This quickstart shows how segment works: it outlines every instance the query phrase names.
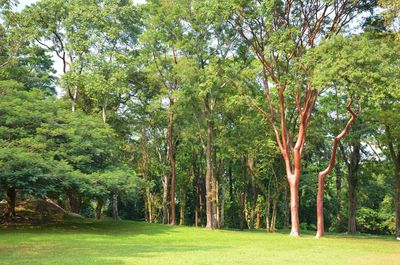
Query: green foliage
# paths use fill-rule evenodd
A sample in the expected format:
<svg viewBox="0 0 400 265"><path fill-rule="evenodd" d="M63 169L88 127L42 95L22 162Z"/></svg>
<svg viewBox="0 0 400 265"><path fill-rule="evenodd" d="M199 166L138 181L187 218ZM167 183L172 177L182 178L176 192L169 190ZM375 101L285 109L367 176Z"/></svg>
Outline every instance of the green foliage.
<svg viewBox="0 0 400 265"><path fill-rule="evenodd" d="M349 37L339 36L325 42L309 53L307 59L314 64L314 70L313 75L314 85L321 89L334 86L343 90L350 95L369 104L380 104L388 93L392 93L393 97L399 97L397 85L393 80L398 79L399 71L395 68L400 59L399 54L399 47L393 39L393 36L371 32L359 36Z"/></svg>
<svg viewBox="0 0 400 265"><path fill-rule="evenodd" d="M2 171L0 178L1 188L4 190L10 187L16 187L21 193L39 196L59 196L72 191L85 196L89 199L106 198L112 193L131 198L137 194L138 184L134 171L123 164L121 145L117 140L115 132L110 126L103 123L101 119L80 112L74 113L66 109L66 103L52 98L47 98L40 92L35 90L30 92L15 90L4 90L0 103L1 108L0 117L0 158Z"/></svg>
<svg viewBox="0 0 400 265"><path fill-rule="evenodd" d="M22 198L28 196L51 197L65 207L74 205L88 216L94 216L96 205L111 205L113 195L118 195L121 217L150 220L161 223L164 209L174 200L185 224L194 224L196 208L202 225L205 221L205 186L207 143L212 148L211 170L216 176L220 208L225 201L225 227L252 228L257 211L261 227L266 225L266 217L271 217L275 203L276 227L287 227L290 208L285 168L280 157L274 132L267 122L274 115L276 126L284 112L290 140L282 139L292 146L299 127L299 118L295 95L300 90L298 101L304 102L305 91L317 89L319 98L310 120L304 149L300 190L301 228L315 229L317 173L328 164L334 138L347 122L346 105L351 97L358 117L349 134L341 143L337 166L326 181L325 204L325 225L332 230L345 228L348 214L346 197L350 189L352 169L349 162L353 150L358 149L359 159L354 181L358 205L357 220L360 231L375 233L393 233L395 196L393 187L400 136L399 81L400 49L393 22L398 15L398 5L392 1L381 1L390 27L384 27L380 18L364 13L376 5L375 1L322 1L332 13L319 22L316 17L325 13L309 1L250 1L234 0L180 1L150 0L137 7L132 0L40 0L18 12L11 11L16 1L1 1L0 54L0 191L15 187ZM285 107L269 114L270 105L265 100L265 86L269 84L272 107L279 106L279 90L284 86ZM54 98L56 82L52 56L64 66L57 85L64 89L61 99ZM367 25L360 34L351 30L341 36L338 29L352 28L354 15L362 23L361 13L367 18ZM176 162L176 195L170 195L170 173L170 153ZM68 97L77 105L75 113L68 109ZM169 128L172 128L172 145L168 145ZM283 129L277 125L278 134Z"/></svg>
<svg viewBox="0 0 400 265"><path fill-rule="evenodd" d="M361 232L371 233L386 234L393 234L395 231L395 219L394 215L388 216L369 208L361 207L363 208L358 209L357 214L357 223Z"/></svg>

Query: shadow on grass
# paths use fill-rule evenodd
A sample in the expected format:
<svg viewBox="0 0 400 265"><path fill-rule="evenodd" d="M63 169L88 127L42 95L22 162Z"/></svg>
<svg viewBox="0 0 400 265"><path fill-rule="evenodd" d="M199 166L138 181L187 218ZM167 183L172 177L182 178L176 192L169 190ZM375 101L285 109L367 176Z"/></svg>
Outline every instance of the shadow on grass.
<svg viewBox="0 0 400 265"><path fill-rule="evenodd" d="M61 222L49 224L35 225L29 225L10 227L0 226L0 234L4 232L9 233L21 233L44 234L53 234L57 233L70 234L75 234L83 233L81 234L106 235L113 235L118 236L123 235L128 236L132 236L144 234L148 236L154 236L167 233L175 233L178 231L174 231L174 227L168 225L156 224L149 224L144 222L126 221L113 221L112 219L96 220L92 219L72 218Z"/></svg>
<svg viewBox="0 0 400 265"><path fill-rule="evenodd" d="M37 225L30 225L11 227L0 226L0 234L3 232L24 232L45 234L54 233L64 233L68 234L79 233L98 235L118 235L133 236L137 235L156 236L163 234L185 233L176 228L181 228L207 230L204 228L198 228L187 226L173 226L161 224L149 224L145 222L133 221L114 221L110 218L106 218L101 220L97 220L86 218L70 218L60 222L51 224ZM323 238L348 239L384 240L385 241L396 241L393 235L376 235L361 233L352 234L327 232ZM285 229L277 230L273 233L266 232L265 229L243 230L226 228L221 231L226 231L242 233L289 236L291 230ZM313 238L316 232L309 230L302 230L300 237Z"/></svg>
<svg viewBox="0 0 400 265"><path fill-rule="evenodd" d="M223 251L228 246L219 246L212 242L201 244L195 240L185 240L184 237L190 228L186 227L176 227L159 224L148 224L144 222L101 220L79 219L81 220L71 220L57 224L42 226L3 228L0 231L0 264L21 264L25 263L32 264L80 264L119 264L134 263L134 258L149 258L172 254L184 257L190 257L192 253L206 253L210 251Z"/></svg>

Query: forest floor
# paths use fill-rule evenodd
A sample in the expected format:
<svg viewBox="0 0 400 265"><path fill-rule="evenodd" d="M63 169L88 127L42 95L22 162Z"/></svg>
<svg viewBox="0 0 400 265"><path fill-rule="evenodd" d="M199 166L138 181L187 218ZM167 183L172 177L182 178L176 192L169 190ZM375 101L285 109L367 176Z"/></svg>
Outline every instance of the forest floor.
<svg viewBox="0 0 400 265"><path fill-rule="evenodd" d="M242 264L249 264L253 265L266 264L400 264L400 242L391 237L364 235L349 236L342 234L329 234L325 237L320 239L314 239L314 233L306 232L299 238L288 237L288 231L280 231L270 235L262 230L255 231L209 230L198 228L152 224L142 222L120 221L121 222L84 220L80 219L56 225L36 227L28 227L0 228L0 264L137 264Z"/></svg>

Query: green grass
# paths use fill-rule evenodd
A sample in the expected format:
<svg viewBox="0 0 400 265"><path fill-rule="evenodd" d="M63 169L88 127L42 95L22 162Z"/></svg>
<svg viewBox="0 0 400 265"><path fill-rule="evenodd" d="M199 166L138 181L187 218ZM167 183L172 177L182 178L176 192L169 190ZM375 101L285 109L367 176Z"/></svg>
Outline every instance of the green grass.
<svg viewBox="0 0 400 265"><path fill-rule="evenodd" d="M325 238L315 239L313 233L305 233L299 238L293 238L288 236L286 231L269 234L262 231L211 231L200 228L182 227L126 221L117 222L85 220L65 223L55 226L44 227L0 228L0 264L160 264L249 264L253 265L266 264L400 264L400 243L389 237L360 235L353 237L336 234L328 234Z"/></svg>

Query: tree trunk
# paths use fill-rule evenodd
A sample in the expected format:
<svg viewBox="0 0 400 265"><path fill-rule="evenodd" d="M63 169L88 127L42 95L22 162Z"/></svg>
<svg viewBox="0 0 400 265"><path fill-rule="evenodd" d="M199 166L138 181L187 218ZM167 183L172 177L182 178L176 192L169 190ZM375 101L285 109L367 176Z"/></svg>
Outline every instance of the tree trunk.
<svg viewBox="0 0 400 265"><path fill-rule="evenodd" d="M274 199L272 205L273 203L272 207L272 211L271 222L269 229L269 232L273 233L274 231L275 233L276 227L277 210L277 201L278 203L277 199Z"/></svg>
<svg viewBox="0 0 400 265"><path fill-rule="evenodd" d="M400 153L399 151L397 164L395 168L396 187L396 199L395 203L396 211L396 239L399 240L400 240Z"/></svg>
<svg viewBox="0 0 400 265"><path fill-rule="evenodd" d="M398 240L400 240L400 150L399 145L397 145L397 149L395 149L395 144L392 137L390 127L387 125L385 125L385 131L388 141L388 145L390 153L391 158L394 165L395 185L395 203L396 225L396 232L395 232L397 241Z"/></svg>
<svg viewBox="0 0 400 265"><path fill-rule="evenodd" d="M291 222L291 230L290 235L293 236L299 236L300 231L299 220L298 212L299 208L299 194L298 196L299 183L297 182L291 182L290 184L289 182L290 190L290 202Z"/></svg>
<svg viewBox="0 0 400 265"><path fill-rule="evenodd" d="M153 219L152 218L153 216L152 201L151 195L149 187L146 187L146 194L147 204L148 220L146 220L150 223L152 223Z"/></svg>
<svg viewBox="0 0 400 265"><path fill-rule="evenodd" d="M212 140L212 131L213 127L212 122L208 120L207 123L207 136L206 157L206 210L206 218L207 216L206 228L212 229L213 227L213 221L212 192Z"/></svg>
<svg viewBox="0 0 400 265"><path fill-rule="evenodd" d="M224 168L223 161L224 160L220 159L219 175L220 179L221 191L221 201L219 227L222 228L224 227L225 213L225 192L224 173Z"/></svg>
<svg viewBox="0 0 400 265"><path fill-rule="evenodd" d="M143 177L144 183L145 181L145 186L143 190L144 199L145 207L145 218L146 222L151 223L152 221L152 201L151 197L150 188L148 184L148 165L149 157L146 145L148 141L146 134L146 130L144 129L143 128L141 141L140 145L141 153L141 159L140 163L139 170ZM106 106L104 106L103 109L103 118L106 117L105 114L105 110ZM104 119L105 123L106 119Z"/></svg>
<svg viewBox="0 0 400 265"><path fill-rule="evenodd" d="M240 230L243 230L244 228L244 216L245 200L245 193L243 192L240 193L239 211L239 215L240 221L239 219L240 223L239 223L240 225Z"/></svg>
<svg viewBox="0 0 400 265"><path fill-rule="evenodd" d="M184 225L185 219L184 220L185 210L185 200L182 200L181 204L180 202L180 223L178 224L183 225Z"/></svg>
<svg viewBox="0 0 400 265"><path fill-rule="evenodd" d="M76 112L76 108L78 93L78 87L79 86L75 85L74 90L72 97L72 106L71 108L72 112Z"/></svg>
<svg viewBox="0 0 400 265"><path fill-rule="evenodd" d="M176 220L175 213L175 165L174 148L173 135L174 129L173 125L174 115L173 111L170 109L169 113L169 117L168 138L168 156L170 164L170 181L171 179L170 188L170 201L171 215L171 219L170 223L171 225L175 225L175 218ZM174 102L170 97L170 108L171 108Z"/></svg>
<svg viewBox="0 0 400 265"><path fill-rule="evenodd" d="M100 220L102 212L103 205L104 203L103 199L97 199L96 212L96 219L99 220Z"/></svg>
<svg viewBox="0 0 400 265"><path fill-rule="evenodd" d="M249 218L249 228L250 230L254 229L255 217L256 213L255 208L251 207Z"/></svg>
<svg viewBox="0 0 400 265"><path fill-rule="evenodd" d="M247 194L245 194L244 201L244 219L246 223L248 229L250 229L249 218L249 214L247 204Z"/></svg>
<svg viewBox="0 0 400 265"><path fill-rule="evenodd" d="M232 161L230 161L229 164L228 169L228 173L229 195L230 201L232 202L234 201L233 194L233 185L232 168Z"/></svg>
<svg viewBox="0 0 400 265"><path fill-rule="evenodd" d="M169 216L168 199L168 176L169 175L165 174L163 176L163 182L162 180L163 186L163 203L162 201L163 207L163 224L168 224L169 220Z"/></svg>
<svg viewBox="0 0 400 265"><path fill-rule="evenodd" d="M112 212L113 220L116 221L120 220L118 210L118 195L114 194L112 196Z"/></svg>
<svg viewBox="0 0 400 265"><path fill-rule="evenodd" d="M204 187L204 182L201 180L199 184L199 226L203 226L204 221L203 223L204 209L204 203L205 199L204 192L205 188ZM201 177L201 172L200 175Z"/></svg>
<svg viewBox="0 0 400 265"><path fill-rule="evenodd" d="M324 235L324 224L323 205L324 190L325 180L325 176L320 173L318 177L318 183L317 202L317 237L320 237Z"/></svg>
<svg viewBox="0 0 400 265"><path fill-rule="evenodd" d="M251 205L250 217L249 224L249 229L253 229L254 227L254 218L256 213L257 197L257 193L255 177L254 173L254 161L253 157L249 156L247 160L247 164L249 168L250 172L252 172L251 177L252 198Z"/></svg>
<svg viewBox="0 0 400 265"><path fill-rule="evenodd" d="M269 232L270 230L270 203L269 196L266 196L265 201L266 199L266 206L265 210L266 214L265 216L266 226L266 231Z"/></svg>
<svg viewBox="0 0 400 265"><path fill-rule="evenodd" d="M340 226L342 221L341 216L342 203L341 199L342 181L342 174L339 165L337 165L335 166L336 176L336 192L337 206L336 223L337 221L336 231L339 232L340 232Z"/></svg>
<svg viewBox="0 0 400 265"><path fill-rule="evenodd" d="M358 176L358 172L361 155L360 151L361 147L360 141L358 139L353 146L352 151L350 155L350 160L348 164L348 174L347 178L348 182L348 198L349 202L348 219L348 233L351 234L356 232L356 218L357 198Z"/></svg>
<svg viewBox="0 0 400 265"><path fill-rule="evenodd" d="M149 222L149 218L148 205L148 201L146 191L146 190L145 188L144 195L144 204L145 216L145 220L148 224Z"/></svg>
<svg viewBox="0 0 400 265"><path fill-rule="evenodd" d="M75 192L74 191L70 191L66 193L68 197L71 210L71 212L78 214L80 214L81 204L81 199L79 195Z"/></svg>
<svg viewBox="0 0 400 265"><path fill-rule="evenodd" d="M196 174L196 178L195 180L196 186L195 203L195 227L198 227L199 225L199 202L200 198L199 197L200 191L199 178L198 174Z"/></svg>
<svg viewBox="0 0 400 265"><path fill-rule="evenodd" d="M352 234L356 232L356 185L350 181L349 184L348 199L349 203L348 210L348 231L346 231L350 234Z"/></svg>
<svg viewBox="0 0 400 265"><path fill-rule="evenodd" d="M103 122L106 123L107 123L107 99L106 99L102 107L102 114Z"/></svg>
<svg viewBox="0 0 400 265"><path fill-rule="evenodd" d="M260 205L258 205L256 211L256 229L259 229L261 226L261 218L260 209Z"/></svg>
<svg viewBox="0 0 400 265"><path fill-rule="evenodd" d="M217 168L216 147L213 143L212 148L212 174L211 172L212 178L212 214L213 214L212 218L213 224L212 223L213 228L218 228L219 226L219 205L218 194L218 190L219 184L218 186Z"/></svg>
<svg viewBox="0 0 400 265"><path fill-rule="evenodd" d="M12 220L16 215L15 206L16 208L16 190L14 187L10 187L12 188L7 189L6 196L6 201L7 203L5 211L5 219L8 220Z"/></svg>

